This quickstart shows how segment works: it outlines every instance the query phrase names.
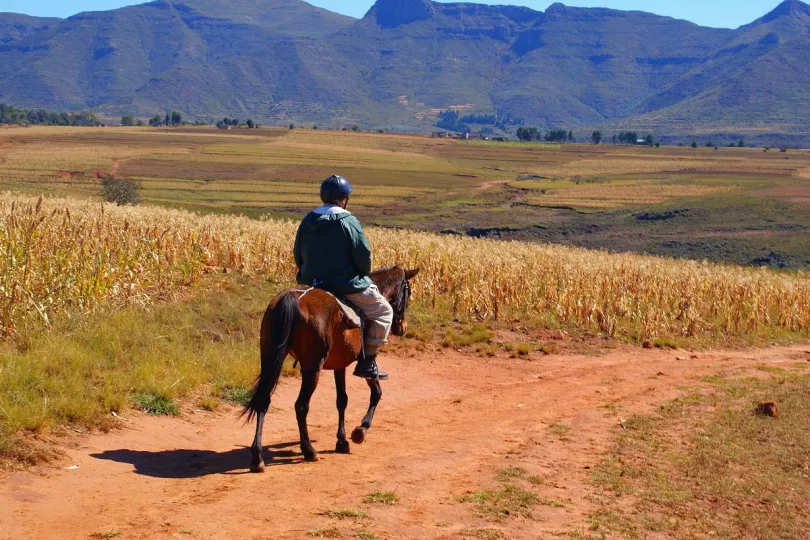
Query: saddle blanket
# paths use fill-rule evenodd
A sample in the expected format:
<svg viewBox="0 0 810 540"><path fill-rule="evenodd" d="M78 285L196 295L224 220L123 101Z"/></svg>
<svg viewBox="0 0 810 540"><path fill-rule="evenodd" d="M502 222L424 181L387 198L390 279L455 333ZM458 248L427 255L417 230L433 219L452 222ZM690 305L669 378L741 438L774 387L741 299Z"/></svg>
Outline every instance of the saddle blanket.
<svg viewBox="0 0 810 540"><path fill-rule="evenodd" d="M362 323L360 315L351 307L346 304L339 298L335 297L340 307L345 321L350 328L362 328Z"/></svg>

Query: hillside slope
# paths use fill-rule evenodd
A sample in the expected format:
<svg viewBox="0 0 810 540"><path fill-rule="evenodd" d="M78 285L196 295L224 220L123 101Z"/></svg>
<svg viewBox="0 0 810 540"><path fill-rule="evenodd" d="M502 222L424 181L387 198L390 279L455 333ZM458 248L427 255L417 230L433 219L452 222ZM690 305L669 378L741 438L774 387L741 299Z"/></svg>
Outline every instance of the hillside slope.
<svg viewBox="0 0 810 540"><path fill-rule="evenodd" d="M428 0L379 0L360 21L316 8L300 0L161 0L111 11L83 13L61 21L0 13L0 99L19 106L75 109L92 108L112 115L131 113L144 115L175 108L199 120L221 115L251 116L266 122L313 121L338 125L352 122L405 129L429 129L438 110L449 108L506 115L546 127L567 126L645 127L663 133L758 129L787 134L810 132L810 119L798 113L810 103L810 6L797 0L786 0L768 15L736 30L706 28L684 21L647 13L551 5L544 13L524 7L434 3Z"/></svg>

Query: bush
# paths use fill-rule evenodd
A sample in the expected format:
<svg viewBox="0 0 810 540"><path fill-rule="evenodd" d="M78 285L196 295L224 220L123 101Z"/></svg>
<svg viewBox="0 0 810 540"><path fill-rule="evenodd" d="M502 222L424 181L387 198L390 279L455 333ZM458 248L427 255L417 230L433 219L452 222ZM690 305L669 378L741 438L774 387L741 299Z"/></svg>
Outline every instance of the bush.
<svg viewBox="0 0 810 540"><path fill-rule="evenodd" d="M101 190L103 199L107 202L113 202L120 206L127 205L136 205L140 202L139 185L136 181L129 179L110 176L102 179L101 184Z"/></svg>

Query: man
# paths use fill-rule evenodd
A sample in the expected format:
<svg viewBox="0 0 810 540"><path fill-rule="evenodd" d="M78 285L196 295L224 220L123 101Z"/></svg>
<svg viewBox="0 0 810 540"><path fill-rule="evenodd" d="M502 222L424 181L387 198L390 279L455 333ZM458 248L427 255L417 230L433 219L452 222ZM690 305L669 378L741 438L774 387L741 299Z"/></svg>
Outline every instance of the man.
<svg viewBox="0 0 810 540"><path fill-rule="evenodd" d="M362 310L367 320L364 341L364 354L359 355L354 375L363 378L385 380L389 374L379 371L376 361L378 348L386 343L393 321L393 309L370 278L372 261L370 245L357 218L346 209L353 188L345 178L334 175L323 181L320 190L320 196L324 205L309 213L302 221L297 231L294 249L294 257L298 270L297 279L300 284L321 287L339 296L344 296Z"/></svg>

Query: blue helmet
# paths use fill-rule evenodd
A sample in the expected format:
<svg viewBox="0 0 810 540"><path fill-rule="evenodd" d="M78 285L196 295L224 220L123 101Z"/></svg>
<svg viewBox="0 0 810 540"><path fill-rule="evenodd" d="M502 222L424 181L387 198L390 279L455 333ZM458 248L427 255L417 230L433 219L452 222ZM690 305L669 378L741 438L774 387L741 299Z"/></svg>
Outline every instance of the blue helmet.
<svg viewBox="0 0 810 540"><path fill-rule="evenodd" d="M353 188L345 178L337 175L333 175L322 182L320 190L320 198L325 203L336 203L341 200L347 198L353 192Z"/></svg>

